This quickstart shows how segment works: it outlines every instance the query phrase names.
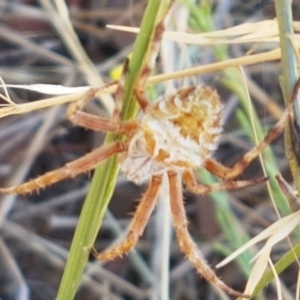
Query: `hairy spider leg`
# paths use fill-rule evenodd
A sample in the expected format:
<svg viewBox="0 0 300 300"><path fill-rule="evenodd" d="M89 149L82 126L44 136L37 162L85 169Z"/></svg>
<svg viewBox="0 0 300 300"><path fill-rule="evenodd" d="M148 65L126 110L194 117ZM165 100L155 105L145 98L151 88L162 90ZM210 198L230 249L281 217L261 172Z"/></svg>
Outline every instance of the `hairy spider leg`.
<svg viewBox="0 0 300 300"><path fill-rule="evenodd" d="M72 108L67 111L68 118L73 124L89 129L97 131L122 133L125 134L138 128L138 124L135 120L129 121L122 121L118 119L114 118L111 119L105 118L95 115L90 114L83 111L74 109L74 107L70 107ZM76 106L76 103L73 103L72 106Z"/></svg>
<svg viewBox="0 0 300 300"><path fill-rule="evenodd" d="M104 261L108 261L120 256L125 253L131 250L136 244L139 238L143 233L152 212L156 204L158 197L159 190L162 183L162 175L152 177L148 188L146 192L143 196L134 215L133 219L131 223L127 237L121 244L111 248L99 253L94 249L93 253L97 259Z"/></svg>
<svg viewBox="0 0 300 300"><path fill-rule="evenodd" d="M116 142L111 144L98 148L82 157L78 159L66 164L62 167L58 169L49 172L41 176L27 182L14 187L4 188L0 188L0 192L7 194L13 193L20 194L25 194L53 184L67 178L74 177L80 174L91 170L108 158L113 155L126 151L128 146L125 142Z"/></svg>
<svg viewBox="0 0 300 300"><path fill-rule="evenodd" d="M93 169L111 156L128 150L128 144L124 142L116 142L97 149L74 161L66 164L60 168L49 172L41 176L24 183L17 186L6 188L0 188L0 192L8 194L10 193L25 194L53 184L67 178L74 177L82 173L84 173ZM118 118L117 113L114 113L115 117L111 119L101 117L87 113L82 110L85 104L94 97L99 89L95 89L91 88L86 94L84 98L69 105L67 112L68 119L74 124L89 129L106 132L129 133L135 131L138 127L138 123L135 121L122 121ZM120 89L117 88L117 103L121 101L118 97L120 97ZM126 71L128 63L125 63L123 73L123 75Z"/></svg>
<svg viewBox="0 0 300 300"><path fill-rule="evenodd" d="M136 82L134 88L134 93L139 104L141 109L145 112L149 104L148 98L146 94L146 82L150 76L155 64L155 60L157 56L159 47L170 15L170 8L174 2L171 0L170 6L167 10L168 12L166 16L157 24L154 32L154 36L148 52L148 57L145 58L146 63L142 69Z"/></svg>
<svg viewBox="0 0 300 300"><path fill-rule="evenodd" d="M127 57L124 62L122 72L119 80L117 83L117 88L115 94L115 105L113 113L113 120L117 120L117 121L121 120L121 113L123 101L124 89L126 77L127 72L128 73L129 64L129 60Z"/></svg>
<svg viewBox="0 0 300 300"><path fill-rule="evenodd" d="M265 177L257 178L249 180L231 181L227 181L208 184L199 184L197 181L193 172L189 170L190 171L185 171L183 174L183 180L185 183L188 190L196 194L206 194L210 193L214 191L225 191L241 189L248 187L266 182L268 179L268 177Z"/></svg>
<svg viewBox="0 0 300 300"><path fill-rule="evenodd" d="M296 83L294 87L290 103L287 106L282 115L274 127L270 129L262 142L253 148L244 155L240 160L236 162L234 166L230 168L224 166L216 161L212 159L207 159L204 163L204 167L213 174L225 180L230 180L235 178L240 175L257 156L283 132L288 123L289 119L293 122L293 109L294 103L297 98L298 91L300 87L300 77Z"/></svg>
<svg viewBox="0 0 300 300"><path fill-rule="evenodd" d="M180 177L178 173L173 171L169 171L168 174L169 181L170 201L171 210L173 218L173 222L175 231L178 241L180 247L182 251L187 257L192 264L201 275L209 282L215 285L229 294L233 295L238 297L249 298L249 296L238 292L232 289L219 279L214 272L210 267L192 239L188 231L188 223L183 202L182 193L182 183ZM204 188L204 194L206 191Z"/></svg>
<svg viewBox="0 0 300 300"><path fill-rule="evenodd" d="M117 87L115 97L115 107L112 118L105 118L82 111L84 105L94 97L95 97L99 89L90 89L87 93L85 98L70 104L67 111L67 116L70 121L74 124L85 128L98 131L109 132L113 132L126 134L127 133L137 129L138 125L136 121L122 121L120 118L120 112L122 104L123 87L125 79L125 75L128 70L128 58L124 64L120 80L117 84ZM113 84L117 83L115 81L104 86L103 89L107 88Z"/></svg>

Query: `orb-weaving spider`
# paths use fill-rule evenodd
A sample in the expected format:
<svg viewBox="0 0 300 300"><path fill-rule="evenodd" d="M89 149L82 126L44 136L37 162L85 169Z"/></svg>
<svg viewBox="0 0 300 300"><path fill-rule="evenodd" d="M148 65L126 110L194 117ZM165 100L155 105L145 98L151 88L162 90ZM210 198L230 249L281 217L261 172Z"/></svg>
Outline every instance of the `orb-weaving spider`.
<svg viewBox="0 0 300 300"><path fill-rule="evenodd" d="M271 129L262 142L244 155L232 168L228 168L215 161L212 157L213 152L217 148L218 138L222 130L222 107L219 96L215 90L207 86L193 87L184 88L154 104L150 104L145 94L145 83L152 67L151 58L135 84L134 90L137 100L144 115L140 120L122 121L119 113L122 102L123 84L119 82L116 94L116 109L112 118L104 118L86 113L81 110L86 102L94 97L98 89L91 89L86 95L85 99L70 105L67 114L70 121L77 125L99 131L120 133L124 135L125 139L96 149L90 153L56 170L17 186L8 188L1 188L0 192L26 194L69 177L73 177L81 173L91 170L113 155L118 154L120 159L121 169L129 180L139 183L150 180L149 187L141 199L130 226L127 238L119 245L100 253L96 253L96 257L101 260L111 260L127 252L133 248L142 234L157 201L159 191L165 175L169 182L170 204L174 227L180 247L191 263L204 278L230 294L237 296L246 296L229 287L221 281L207 263L190 236L188 230L188 223L184 208L182 193L182 181L188 190L198 194L206 194L214 191L239 189L267 181L263 178L241 181L234 181L262 151L268 145L282 132L287 123L291 109L292 104L285 110L275 127ZM203 167L224 181L208 185L198 184L194 174L194 170ZM164 27L163 21L157 25L154 41L155 47L159 44ZM126 75L127 64L125 64L124 73Z"/></svg>

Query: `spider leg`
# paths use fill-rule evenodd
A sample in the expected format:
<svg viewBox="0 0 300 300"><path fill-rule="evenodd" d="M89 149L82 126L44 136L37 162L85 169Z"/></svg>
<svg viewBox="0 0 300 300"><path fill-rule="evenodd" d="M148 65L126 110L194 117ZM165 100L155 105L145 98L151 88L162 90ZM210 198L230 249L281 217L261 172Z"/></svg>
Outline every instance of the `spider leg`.
<svg viewBox="0 0 300 300"><path fill-rule="evenodd" d="M277 122L273 128L269 130L263 141L248 152L232 167L228 168L215 161L212 159L207 159L204 163L204 167L209 171L215 175L221 178L226 180L230 180L235 178L240 175L257 156L283 132L288 123L290 118L292 122L293 114L293 109L294 103L297 98L298 91L300 87L300 77L294 87L290 103L287 106L278 122Z"/></svg>
<svg viewBox="0 0 300 300"><path fill-rule="evenodd" d="M168 15L162 19L155 27L154 36L151 40L152 42L147 49L151 49L148 52L148 56L146 56L146 62L143 67L136 81L134 89L134 93L139 103L141 109L145 112L149 104L148 98L146 92L146 83L151 74L155 61L162 38L165 31L166 24L169 19ZM173 1L170 1L170 6L171 6ZM165 11L171 11L169 9Z"/></svg>
<svg viewBox="0 0 300 300"><path fill-rule="evenodd" d="M89 171L93 169L103 161L109 157L116 154L126 151L128 147L126 143L120 142L116 142L111 144L98 148L82 157L72 162L68 163L62 167L58 169L49 172L35 179L29 181L20 185L14 187L4 188L0 188L0 193L11 194L9 193L24 194L29 193L35 190L42 188L67 178L74 177L82 173Z"/></svg>
<svg viewBox="0 0 300 300"><path fill-rule="evenodd" d="M122 72L119 80L117 84L117 88L115 94L115 106L113 114L113 119L115 120L119 120L121 115L122 105L123 101L124 89L126 77L126 75L128 71L129 63L129 59L127 58L124 63L123 66Z"/></svg>
<svg viewBox="0 0 300 300"><path fill-rule="evenodd" d="M231 168L226 167L212 159L208 159L204 162L204 166L208 171L221 178L225 180L230 180L235 178L240 175L257 156L283 132L287 123L290 113L290 109L286 109L280 119L277 123L274 128L269 131L263 141L248 152Z"/></svg>
<svg viewBox="0 0 300 300"><path fill-rule="evenodd" d="M182 186L181 181L179 175L175 172L170 171L168 172L170 195L170 200L171 210L173 217L173 221L176 234L180 247L182 251L187 257L192 264L201 275L208 281L229 294L239 297L249 298L249 296L243 294L230 288L223 282L218 278L214 272L210 267L203 256L199 251L196 245L193 241L189 234L188 229L188 223L185 212L182 196Z"/></svg>
<svg viewBox="0 0 300 300"><path fill-rule="evenodd" d="M86 94L85 98L69 105L67 112L67 116L70 121L74 124L88 129L99 131L110 132L127 133L138 128L138 123L135 121L121 121L118 115L118 109L119 104L117 105L112 119L105 118L95 115L87 113L82 110L85 104L96 95L98 89L90 89ZM122 90L121 90L121 84L119 84L117 89L116 96L116 103L118 103L122 100L118 101L117 99L121 97Z"/></svg>
<svg viewBox="0 0 300 300"><path fill-rule="evenodd" d="M134 215L132 222L130 226L128 235L126 239L120 245L111 248L99 253L94 249L93 253L97 259L104 261L108 261L113 259L126 253L132 249L136 244L139 238L143 233L144 229L153 210L156 204L160 187L162 182L162 176L153 176L146 192L143 196Z"/></svg>
<svg viewBox="0 0 300 300"><path fill-rule="evenodd" d="M241 189L262 183L266 182L268 179L267 177L263 177L255 179L239 181L229 181L219 182L211 184L198 184L198 183L192 171L187 171L183 173L183 179L186 184L187 188L187 189L196 194L206 194L215 191L224 191Z"/></svg>

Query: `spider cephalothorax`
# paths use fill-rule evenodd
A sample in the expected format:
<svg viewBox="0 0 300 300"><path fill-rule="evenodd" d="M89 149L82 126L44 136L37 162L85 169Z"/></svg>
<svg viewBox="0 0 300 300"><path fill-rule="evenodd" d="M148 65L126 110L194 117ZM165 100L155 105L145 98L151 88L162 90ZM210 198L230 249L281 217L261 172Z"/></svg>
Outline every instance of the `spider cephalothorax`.
<svg viewBox="0 0 300 300"><path fill-rule="evenodd" d="M217 139L222 130L221 121L221 113L222 107L219 96L213 89L207 86L200 86L198 87L191 87L180 90L175 94L161 99L155 104L147 107L145 114L141 120L138 128L129 142L129 146L128 151L122 161L121 168L130 180L139 183L148 179L153 175L159 175L169 170L173 170L181 172L190 168L194 169L202 166L204 160L208 159L217 147Z"/></svg>

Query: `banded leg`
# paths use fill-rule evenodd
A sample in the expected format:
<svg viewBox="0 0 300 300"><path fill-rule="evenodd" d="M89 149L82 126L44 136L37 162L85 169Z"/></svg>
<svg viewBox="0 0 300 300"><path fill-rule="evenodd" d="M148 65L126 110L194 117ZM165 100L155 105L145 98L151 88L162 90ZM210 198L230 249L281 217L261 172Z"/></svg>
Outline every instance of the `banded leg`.
<svg viewBox="0 0 300 300"><path fill-rule="evenodd" d="M153 176L151 180L150 184L139 205L134 215L134 217L130 226L128 235L126 239L119 245L110 249L108 249L100 253L94 250L93 249L93 253L97 259L104 261L112 260L119 256L120 256L129 251L135 246L139 238L143 233L146 225L151 214L156 204L158 197L159 189L161 185L162 181L162 176Z"/></svg>
<svg viewBox="0 0 300 300"><path fill-rule="evenodd" d="M188 229L188 223L183 203L182 194L182 186L181 181L179 176L176 172L168 171L169 182L170 198L171 210L173 218L174 227L179 244L182 251L187 257L192 264L201 275L209 282L215 285L229 294L239 297L250 298L248 296L236 291L229 287L217 277L213 270L210 267L192 239L189 234Z"/></svg>
<svg viewBox="0 0 300 300"><path fill-rule="evenodd" d="M123 152L127 150L127 144L122 142L117 142L98 148L82 157L69 163L58 169L49 172L35 179L31 180L27 182L14 187L4 188L0 188L0 193L10 194L13 193L18 194L22 194L31 193L32 191L40 189L64 179L77 176L79 174L89 171L93 169L102 162L109 157L116 154Z"/></svg>
<svg viewBox="0 0 300 300"><path fill-rule="evenodd" d="M255 179L240 181L228 181L220 182L209 184L199 184L196 179L192 171L186 171L183 175L183 179L186 184L188 190L196 194L207 194L214 191L224 191L241 189L266 182L268 179L267 177L263 177Z"/></svg>
<svg viewBox="0 0 300 300"><path fill-rule="evenodd" d="M226 180L230 180L235 178L240 175L257 156L283 132L285 128L288 124L289 118L292 123L293 113L293 109L294 103L297 98L298 91L300 87L300 77L294 87L294 88L290 103L287 106L278 122L277 122L273 128L269 130L263 141L248 152L231 168L226 167L217 162L212 159L207 159L204 163L204 167L209 171L220 178Z"/></svg>

